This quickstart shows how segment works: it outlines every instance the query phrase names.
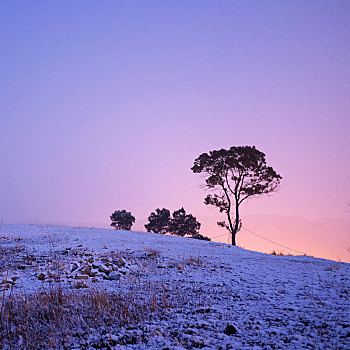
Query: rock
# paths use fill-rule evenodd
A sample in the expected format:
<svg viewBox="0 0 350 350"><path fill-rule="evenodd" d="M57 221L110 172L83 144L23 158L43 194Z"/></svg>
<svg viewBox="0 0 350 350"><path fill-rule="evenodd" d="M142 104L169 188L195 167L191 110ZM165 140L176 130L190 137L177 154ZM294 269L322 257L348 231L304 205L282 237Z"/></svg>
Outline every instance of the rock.
<svg viewBox="0 0 350 350"><path fill-rule="evenodd" d="M94 262L93 261L92 266L94 269L99 269L99 267L101 264L101 262Z"/></svg>
<svg viewBox="0 0 350 350"><path fill-rule="evenodd" d="M69 267L65 266L62 268L62 272L67 275L71 273L71 269L70 271Z"/></svg>
<svg viewBox="0 0 350 350"><path fill-rule="evenodd" d="M80 267L80 263L77 261L73 261L72 264L76 265L77 269L78 268Z"/></svg>
<svg viewBox="0 0 350 350"><path fill-rule="evenodd" d="M119 280L121 276L121 274L116 272L117 271L113 271L111 272L110 272L107 278L109 280Z"/></svg>
<svg viewBox="0 0 350 350"><path fill-rule="evenodd" d="M106 273L106 274L112 271L112 270L111 268L106 266L107 265L101 264L100 263L99 269L100 271Z"/></svg>
<svg viewBox="0 0 350 350"><path fill-rule="evenodd" d="M11 277L12 281L14 282L20 277L17 275L15 275Z"/></svg>
<svg viewBox="0 0 350 350"><path fill-rule="evenodd" d="M97 275L98 275L99 271L98 269L91 269L89 275L89 276L93 277Z"/></svg>
<svg viewBox="0 0 350 350"><path fill-rule="evenodd" d="M158 264L157 267L158 268L164 269L167 268L167 265L162 263L160 264Z"/></svg>
<svg viewBox="0 0 350 350"><path fill-rule="evenodd" d="M118 270L119 272L125 275L128 271L128 269L124 267L120 267Z"/></svg>
<svg viewBox="0 0 350 350"><path fill-rule="evenodd" d="M45 280L47 276L46 275L46 274L42 272L38 275L38 279L41 280Z"/></svg>
<svg viewBox="0 0 350 350"><path fill-rule="evenodd" d="M1 284L8 285L10 285L8 284L14 285L14 281L7 280L3 280L1 283Z"/></svg>
<svg viewBox="0 0 350 350"><path fill-rule="evenodd" d="M90 277L86 275L82 275L78 274L75 276L75 279L82 280L88 280L89 278Z"/></svg>
<svg viewBox="0 0 350 350"><path fill-rule="evenodd" d="M90 256L92 257L88 257L90 258L87 260L89 263L93 263L94 261L94 257Z"/></svg>
<svg viewBox="0 0 350 350"><path fill-rule="evenodd" d="M82 274L86 275L90 275L91 269L92 269L91 265L88 264L88 265L83 266L80 271Z"/></svg>
<svg viewBox="0 0 350 350"><path fill-rule="evenodd" d="M77 269L73 270L68 276L70 278L75 278L78 273Z"/></svg>
<svg viewBox="0 0 350 350"><path fill-rule="evenodd" d="M232 335L237 334L238 330L236 326L231 324L228 324L223 332L224 334L228 335Z"/></svg>
<svg viewBox="0 0 350 350"><path fill-rule="evenodd" d="M119 265L121 266L125 266L126 262L126 260L124 258L120 257L118 263L119 261Z"/></svg>
<svg viewBox="0 0 350 350"><path fill-rule="evenodd" d="M140 267L136 264L133 264L128 267L130 270L138 270L139 268Z"/></svg>

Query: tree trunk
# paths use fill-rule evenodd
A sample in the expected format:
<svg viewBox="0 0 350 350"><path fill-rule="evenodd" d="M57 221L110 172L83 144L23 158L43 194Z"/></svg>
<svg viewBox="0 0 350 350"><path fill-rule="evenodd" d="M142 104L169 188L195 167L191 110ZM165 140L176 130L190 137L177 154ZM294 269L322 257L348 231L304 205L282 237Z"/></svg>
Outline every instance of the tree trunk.
<svg viewBox="0 0 350 350"><path fill-rule="evenodd" d="M235 246L236 246L236 239L235 235L236 237L236 232L233 232L232 235L232 245Z"/></svg>
<svg viewBox="0 0 350 350"><path fill-rule="evenodd" d="M232 232L232 245L236 246L236 235L238 231L239 227L239 205L236 201L235 214L235 226L231 232ZM232 228L232 223L231 226Z"/></svg>
<svg viewBox="0 0 350 350"><path fill-rule="evenodd" d="M227 210L227 214L229 225L229 231L231 232L232 236L232 245L236 245L235 242L235 238L234 240L235 235L234 230L235 230L232 223L230 209L230 207L228 211Z"/></svg>

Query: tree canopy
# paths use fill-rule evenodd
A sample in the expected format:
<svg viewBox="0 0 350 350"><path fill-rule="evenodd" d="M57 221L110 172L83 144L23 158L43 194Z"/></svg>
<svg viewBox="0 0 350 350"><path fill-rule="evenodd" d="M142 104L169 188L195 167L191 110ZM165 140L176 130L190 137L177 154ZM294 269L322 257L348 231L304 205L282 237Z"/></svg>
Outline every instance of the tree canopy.
<svg viewBox="0 0 350 350"><path fill-rule="evenodd" d="M132 212L126 212L126 210L117 210L109 217L112 221L111 226L115 227L115 229L120 230L131 230L132 225L135 223L135 217L130 213Z"/></svg>
<svg viewBox="0 0 350 350"><path fill-rule="evenodd" d="M156 208L156 212L152 212L148 218L149 222L149 223L145 225L147 232L152 232L161 234L165 234L169 232L170 212L169 210L164 208L162 209Z"/></svg>
<svg viewBox="0 0 350 350"><path fill-rule="evenodd" d="M220 212L224 212L227 216L228 224L224 221L218 222L218 225L227 228L232 235L232 244L236 246L236 234L239 230L241 225L239 211L239 207L242 202L248 198L257 196L273 192L277 189L282 178L274 169L266 164L265 154L254 147L256 146L233 146L227 150L225 149L216 150L201 154L195 161L191 170L195 173L201 173L206 176L205 180L207 189L216 190L216 193L208 194L204 201L206 205L210 205L218 207ZM234 213L234 221L232 218L232 210Z"/></svg>
<svg viewBox="0 0 350 350"><path fill-rule="evenodd" d="M145 226L148 232L152 232L162 234L168 233L173 235L184 236L189 236L196 239L205 240L210 240L209 238L200 234L199 231L201 225L193 215L187 214L184 208L182 208L173 212L172 216L170 215L170 211L164 208L162 209L156 209L154 213L153 211L148 218L149 222Z"/></svg>
<svg viewBox="0 0 350 350"><path fill-rule="evenodd" d="M201 225L196 219L195 217L190 214L186 214L186 212L183 207L178 210L173 212L173 216L169 224L169 232L174 235L182 236L189 235L194 237L199 234L199 230Z"/></svg>

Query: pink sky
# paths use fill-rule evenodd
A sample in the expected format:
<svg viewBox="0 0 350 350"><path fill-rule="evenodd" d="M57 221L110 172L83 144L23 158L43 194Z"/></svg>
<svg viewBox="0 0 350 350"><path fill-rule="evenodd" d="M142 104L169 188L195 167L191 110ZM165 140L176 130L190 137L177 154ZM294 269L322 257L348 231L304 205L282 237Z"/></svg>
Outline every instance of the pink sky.
<svg viewBox="0 0 350 350"><path fill-rule="evenodd" d="M137 218L135 228L142 229L149 214L157 208L168 208L172 211L183 206L203 222L202 233L212 237L225 233L215 225L219 218L217 211L205 207L203 200L206 194L200 186L204 181L190 171L194 159L203 152L235 145L254 145L266 154L268 162L283 178L279 192L269 197L253 200L242 207L246 227L283 245L315 255L349 261L350 231L350 117L350 3L346 1L328 2L243 1L115 2L20 2L3 1L0 22L2 61L0 68L1 103L0 108L0 194L0 217L6 222L57 222L109 224L109 215L117 209L131 210ZM279 250L243 231L238 235L238 243L246 248L266 251Z"/></svg>

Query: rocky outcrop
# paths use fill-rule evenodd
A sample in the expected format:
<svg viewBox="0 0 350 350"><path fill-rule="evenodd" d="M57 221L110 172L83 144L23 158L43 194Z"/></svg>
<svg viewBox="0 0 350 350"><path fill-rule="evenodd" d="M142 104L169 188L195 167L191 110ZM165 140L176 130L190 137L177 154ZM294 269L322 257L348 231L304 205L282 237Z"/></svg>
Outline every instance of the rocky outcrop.
<svg viewBox="0 0 350 350"><path fill-rule="evenodd" d="M114 281L118 281L122 275L126 275L130 273L134 273L138 268L138 265L133 265L125 259L121 257L115 259L109 258L111 257L103 258L93 256L89 256L84 258L76 260L68 261L60 266L58 270L54 271L48 268L45 272L40 272L37 276L38 280L44 281L52 278L56 279L69 281L72 280L87 280L91 279L95 281L102 279Z"/></svg>

